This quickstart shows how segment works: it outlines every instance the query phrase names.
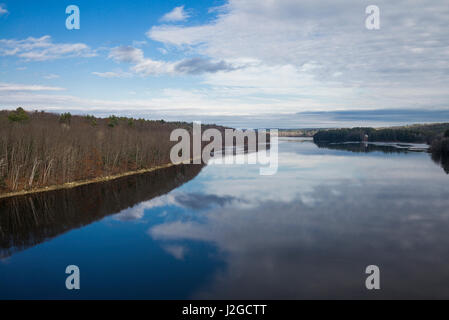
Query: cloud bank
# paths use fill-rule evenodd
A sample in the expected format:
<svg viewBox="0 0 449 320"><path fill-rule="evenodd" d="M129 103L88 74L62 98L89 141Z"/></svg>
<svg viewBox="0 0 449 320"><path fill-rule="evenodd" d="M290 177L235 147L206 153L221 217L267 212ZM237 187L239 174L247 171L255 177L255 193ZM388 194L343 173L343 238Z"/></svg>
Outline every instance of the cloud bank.
<svg viewBox="0 0 449 320"><path fill-rule="evenodd" d="M230 0L221 9L215 20L200 25L188 26L161 25L151 27L146 35L151 39L188 52L192 51L218 61L252 61L253 68L225 73L219 72L206 76L205 83L215 87L236 88L247 97L257 92L274 95L285 103L297 101L297 110L356 109L390 108L448 108L449 95L445 88L449 80L449 30L446 25L449 20L449 8L445 1L424 2L419 0L390 2L381 0L376 3L380 7L381 17L380 30L366 30L365 25L365 9L370 3L363 1L355 5L353 1L304 1L286 0L263 2L252 0ZM282 104L273 104L273 108Z"/></svg>
<svg viewBox="0 0 449 320"><path fill-rule="evenodd" d="M29 91L0 96L0 104L8 107L17 103L55 110L73 109L102 112L106 110L156 115L161 118L171 119L177 113L178 118L197 120L211 119L215 122L241 126L258 126L272 122L271 126L296 127L295 123L316 123L315 113L332 119L323 125L334 124L334 120L349 121L329 112L394 110L400 110L401 116L394 115L396 120L407 119L418 120L415 112L428 113L423 119L436 119L436 115L449 109L449 30L447 26L449 11L446 1L399 0L394 2L383 0L375 2L380 9L380 30L367 30L365 26L365 8L372 3L364 0L358 3L348 0L301 1L293 0L264 1L248 0L230 0L218 8L210 8L206 19L199 18L182 24L174 22L186 21L190 16L183 6L177 7L147 28L147 41L132 41L132 46L123 44L93 49L83 43L56 43L48 36L0 40L0 56L16 58L23 62L46 61L65 58L98 56L104 60L104 70L91 68L87 74L109 80L107 85L121 81L123 92L135 91L132 101L126 94L113 100L85 98L70 87L72 96ZM157 88L146 94L146 83L150 84L157 77ZM296 120L298 114L313 121ZM137 34L133 39L140 39L144 34ZM65 81L62 75L57 83ZM109 66L117 64L118 69Z"/></svg>

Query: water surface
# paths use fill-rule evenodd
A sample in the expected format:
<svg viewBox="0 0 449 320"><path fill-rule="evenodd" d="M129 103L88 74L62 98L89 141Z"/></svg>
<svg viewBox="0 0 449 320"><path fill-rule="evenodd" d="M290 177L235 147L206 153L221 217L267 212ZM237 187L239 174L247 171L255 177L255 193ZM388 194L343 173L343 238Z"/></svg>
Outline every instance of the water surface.
<svg viewBox="0 0 449 320"><path fill-rule="evenodd" d="M424 152L416 152L413 148L375 145L317 146L307 139L287 138L279 142L279 172L272 176L260 176L257 165L232 165L184 166L137 177L129 177L108 183L0 201L0 298L125 298L150 299L219 298L284 299L319 298L449 298L449 175ZM381 273L381 290L368 292L365 287L365 267L372 264L379 266ZM81 290L65 290L65 267L70 264L78 265L81 271Z"/></svg>

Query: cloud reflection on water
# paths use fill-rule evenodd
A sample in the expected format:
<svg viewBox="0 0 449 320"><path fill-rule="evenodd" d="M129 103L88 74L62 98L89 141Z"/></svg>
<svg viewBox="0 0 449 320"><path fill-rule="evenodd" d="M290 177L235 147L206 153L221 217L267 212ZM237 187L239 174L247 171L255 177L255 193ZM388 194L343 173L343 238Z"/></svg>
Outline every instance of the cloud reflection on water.
<svg viewBox="0 0 449 320"><path fill-rule="evenodd" d="M257 168L249 166L234 166L232 171L218 166L205 168L199 183L207 196L198 197L198 193L177 190L164 197L177 199L176 206L196 208L197 203L205 202L206 210L195 211L195 217L185 217L155 225L148 230L150 236L164 245L197 241L212 243L219 249L227 267L216 272L214 279L195 294L194 298L282 298L405 297L449 297L449 237L446 230L449 220L449 185L446 176L428 158L426 154L387 155L375 154L352 154L330 151L324 152L303 144L281 144L279 173L270 177L257 176ZM379 264L382 274L382 290L376 293L368 292L364 287L364 268L370 264ZM215 202L214 207L207 204L208 199Z"/></svg>

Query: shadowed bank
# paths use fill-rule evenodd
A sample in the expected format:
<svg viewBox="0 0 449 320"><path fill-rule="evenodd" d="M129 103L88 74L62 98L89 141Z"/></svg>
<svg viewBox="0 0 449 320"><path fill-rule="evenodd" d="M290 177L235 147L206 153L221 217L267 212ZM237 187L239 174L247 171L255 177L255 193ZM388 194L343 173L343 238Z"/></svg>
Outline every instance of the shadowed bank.
<svg viewBox="0 0 449 320"><path fill-rule="evenodd" d="M178 165L148 173L121 178L111 181L87 185L71 189L66 189L5 199L0 199L0 257L6 257L17 251L22 250L48 240L73 229L82 227L141 202L146 201L166 193L180 186L184 183L194 178L202 169L203 165Z"/></svg>

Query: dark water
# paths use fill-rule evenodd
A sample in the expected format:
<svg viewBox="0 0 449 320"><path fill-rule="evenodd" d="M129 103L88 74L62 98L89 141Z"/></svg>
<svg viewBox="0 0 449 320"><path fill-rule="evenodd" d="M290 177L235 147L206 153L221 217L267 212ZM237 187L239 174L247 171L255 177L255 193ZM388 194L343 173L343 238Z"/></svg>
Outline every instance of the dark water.
<svg viewBox="0 0 449 320"><path fill-rule="evenodd" d="M0 298L136 298L141 299L228 298L449 298L449 175L424 152L409 151L405 146L341 145L319 146L301 139L282 139L279 145L279 172L273 176L260 176L257 165L235 165L183 166L136 177L129 177L112 182L0 201ZM68 291L65 287L65 267L72 264L79 266L81 273L81 289ZM381 290L369 291L365 288L365 267L373 264L380 267Z"/></svg>

